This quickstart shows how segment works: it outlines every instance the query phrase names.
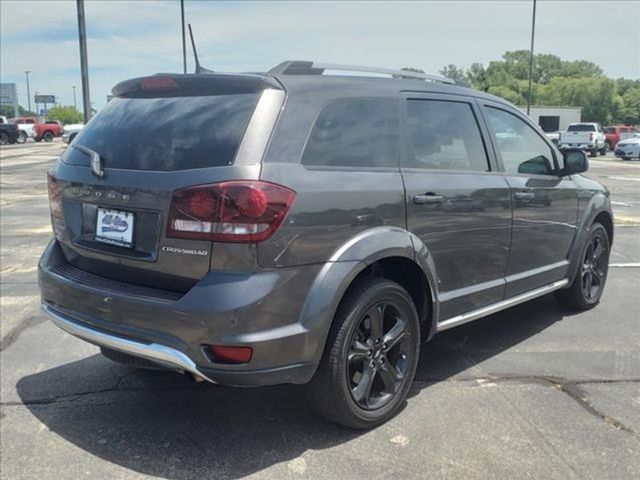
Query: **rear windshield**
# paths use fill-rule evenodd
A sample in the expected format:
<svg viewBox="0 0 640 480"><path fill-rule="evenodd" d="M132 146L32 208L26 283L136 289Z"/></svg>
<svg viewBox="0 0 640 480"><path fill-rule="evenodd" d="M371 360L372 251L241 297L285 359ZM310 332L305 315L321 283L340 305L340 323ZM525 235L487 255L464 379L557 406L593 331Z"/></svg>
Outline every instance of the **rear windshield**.
<svg viewBox="0 0 640 480"><path fill-rule="evenodd" d="M615 133L615 127L604 127L604 133L607 133L611 134Z"/></svg>
<svg viewBox="0 0 640 480"><path fill-rule="evenodd" d="M594 125L582 124L579 124L575 125L571 125L568 127L568 131L575 131L579 132L584 131L591 132L596 131L596 127Z"/></svg>
<svg viewBox="0 0 640 480"><path fill-rule="evenodd" d="M114 98L104 108L77 136L75 142L99 153L106 168L169 171L231 165L258 97L256 93L242 94L159 98ZM61 158L66 163L77 165L89 165L89 157L76 149L70 147Z"/></svg>

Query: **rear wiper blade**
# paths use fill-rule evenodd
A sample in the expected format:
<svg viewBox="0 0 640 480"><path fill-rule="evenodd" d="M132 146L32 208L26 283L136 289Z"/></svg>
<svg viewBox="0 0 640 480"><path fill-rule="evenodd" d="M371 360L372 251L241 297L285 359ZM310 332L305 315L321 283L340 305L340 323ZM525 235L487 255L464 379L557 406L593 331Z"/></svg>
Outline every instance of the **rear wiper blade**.
<svg viewBox="0 0 640 480"><path fill-rule="evenodd" d="M102 167L102 163L100 155L95 151L84 146L76 143L72 143L71 146L81 152L86 154L90 156L91 160L91 172L100 178L104 177L104 171Z"/></svg>

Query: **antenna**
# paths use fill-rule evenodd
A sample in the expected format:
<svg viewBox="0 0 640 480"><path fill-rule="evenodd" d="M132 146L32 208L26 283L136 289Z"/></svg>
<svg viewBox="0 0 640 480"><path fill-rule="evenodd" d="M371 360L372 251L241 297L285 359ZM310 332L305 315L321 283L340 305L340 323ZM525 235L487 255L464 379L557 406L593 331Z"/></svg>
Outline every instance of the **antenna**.
<svg viewBox="0 0 640 480"><path fill-rule="evenodd" d="M192 30L191 24L188 24L190 38L192 46L195 62L195 72L196 74L203 73L216 73L212 70L210 70L205 68L200 65L195 44L193 35Z"/></svg>

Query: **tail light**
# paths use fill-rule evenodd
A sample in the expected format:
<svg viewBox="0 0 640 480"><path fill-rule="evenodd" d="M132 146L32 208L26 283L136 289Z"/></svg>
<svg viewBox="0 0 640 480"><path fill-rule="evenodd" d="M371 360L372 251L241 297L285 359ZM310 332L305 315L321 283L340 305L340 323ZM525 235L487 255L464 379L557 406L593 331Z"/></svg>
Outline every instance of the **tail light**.
<svg viewBox="0 0 640 480"><path fill-rule="evenodd" d="M273 235L283 221L295 197L295 192L285 187L264 181L228 181L219 183L185 188L175 191L172 198L167 228L167 236L176 238L199 239L226 242L253 243L262 241Z"/></svg>
<svg viewBox="0 0 640 480"><path fill-rule="evenodd" d="M595 134L592 131L589 135L589 140L591 141L595 140L594 139Z"/></svg>
<svg viewBox="0 0 640 480"><path fill-rule="evenodd" d="M61 199L56 179L51 173L47 173L48 185L48 192L50 207L50 211L52 216L59 219L63 219L64 217Z"/></svg>

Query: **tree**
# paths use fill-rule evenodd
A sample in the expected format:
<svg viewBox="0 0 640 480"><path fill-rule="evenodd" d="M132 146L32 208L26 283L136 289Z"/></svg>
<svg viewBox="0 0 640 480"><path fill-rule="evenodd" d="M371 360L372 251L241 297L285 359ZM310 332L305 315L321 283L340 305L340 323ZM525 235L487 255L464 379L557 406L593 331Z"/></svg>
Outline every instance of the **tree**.
<svg viewBox="0 0 640 480"><path fill-rule="evenodd" d="M622 103L617 120L623 123L636 125L640 123L640 86L627 89L622 98Z"/></svg>
<svg viewBox="0 0 640 480"><path fill-rule="evenodd" d="M464 69L458 67L455 65L451 64L447 66L440 70L440 74L455 81L460 84L467 84L466 75Z"/></svg>
<svg viewBox="0 0 640 480"><path fill-rule="evenodd" d="M5 104L0 104L0 115L5 116L12 119L15 115L13 105ZM18 105L18 116L37 116L36 112L29 111L24 108L20 105Z"/></svg>
<svg viewBox="0 0 640 480"><path fill-rule="evenodd" d="M47 119L50 120L56 120L66 124L81 123L83 120L83 115L77 110L72 106L57 106L48 110Z"/></svg>

